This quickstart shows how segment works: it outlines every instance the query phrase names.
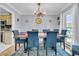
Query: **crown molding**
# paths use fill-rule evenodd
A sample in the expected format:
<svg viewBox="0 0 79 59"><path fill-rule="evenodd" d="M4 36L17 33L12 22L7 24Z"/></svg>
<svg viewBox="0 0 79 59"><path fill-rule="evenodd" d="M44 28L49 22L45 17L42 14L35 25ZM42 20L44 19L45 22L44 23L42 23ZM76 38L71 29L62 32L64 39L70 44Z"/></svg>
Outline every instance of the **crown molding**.
<svg viewBox="0 0 79 59"><path fill-rule="evenodd" d="M10 4L8 3L6 4L19 14L21 15L22 13Z"/></svg>
<svg viewBox="0 0 79 59"><path fill-rule="evenodd" d="M72 6L73 6L73 3L69 3L59 11L56 13L59 14L67 10Z"/></svg>
<svg viewBox="0 0 79 59"><path fill-rule="evenodd" d="M61 11L56 11L58 12L51 15L55 15L59 14L64 11L68 9L68 7L72 6L74 4L72 3L68 3L66 6L61 9L59 10ZM26 15L28 14L24 14L22 13L10 4L8 3L7 5L9 6L19 14L22 15Z"/></svg>

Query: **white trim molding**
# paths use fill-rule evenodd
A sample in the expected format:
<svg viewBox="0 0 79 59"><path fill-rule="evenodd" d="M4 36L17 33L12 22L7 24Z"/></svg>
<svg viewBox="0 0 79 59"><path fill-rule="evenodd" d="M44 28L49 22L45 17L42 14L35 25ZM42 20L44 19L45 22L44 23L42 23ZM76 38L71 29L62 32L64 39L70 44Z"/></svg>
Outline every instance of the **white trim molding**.
<svg viewBox="0 0 79 59"><path fill-rule="evenodd" d="M14 12L10 10L6 7L4 5L0 5L0 7L9 12L12 14L12 30L14 28L14 24L15 14ZM12 36L12 39L11 44L14 45L14 40Z"/></svg>
<svg viewBox="0 0 79 59"><path fill-rule="evenodd" d="M74 3L69 3L65 6L63 7L65 8L63 8L58 11L56 12L58 13L54 13L51 15L55 15L59 14L64 11L68 10L68 8L72 6ZM19 14L22 15L27 15L25 14L24 14L20 11L18 10L13 6L9 3L6 4L9 6Z"/></svg>
<svg viewBox="0 0 79 59"><path fill-rule="evenodd" d="M68 3L66 6L56 13L58 13L59 14L65 11L69 10L69 8L73 6L74 3Z"/></svg>
<svg viewBox="0 0 79 59"><path fill-rule="evenodd" d="M19 14L21 15L22 13L10 4L8 3L6 4Z"/></svg>

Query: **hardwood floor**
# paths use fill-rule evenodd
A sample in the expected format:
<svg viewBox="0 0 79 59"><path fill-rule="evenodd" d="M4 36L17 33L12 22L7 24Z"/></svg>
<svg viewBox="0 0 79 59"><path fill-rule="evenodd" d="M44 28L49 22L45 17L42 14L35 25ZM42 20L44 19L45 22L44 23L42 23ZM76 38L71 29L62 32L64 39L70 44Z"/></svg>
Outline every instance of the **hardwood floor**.
<svg viewBox="0 0 79 59"><path fill-rule="evenodd" d="M4 51L0 53L0 56L9 56L14 50L14 46L12 46L10 47Z"/></svg>
<svg viewBox="0 0 79 59"><path fill-rule="evenodd" d="M0 53L0 56L10 56L14 51L15 53L15 46L14 45L10 47L4 51ZM17 48L18 50L19 46L17 43Z"/></svg>

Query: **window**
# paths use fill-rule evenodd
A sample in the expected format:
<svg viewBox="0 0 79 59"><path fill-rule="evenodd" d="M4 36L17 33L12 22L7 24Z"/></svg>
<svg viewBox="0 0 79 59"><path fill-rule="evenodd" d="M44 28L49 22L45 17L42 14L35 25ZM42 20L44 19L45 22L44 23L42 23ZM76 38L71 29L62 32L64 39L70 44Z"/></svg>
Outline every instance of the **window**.
<svg viewBox="0 0 79 59"><path fill-rule="evenodd" d="M71 46L72 38L72 16L70 15L66 15L66 22L67 34L68 37L66 39L66 44L68 44L69 48Z"/></svg>

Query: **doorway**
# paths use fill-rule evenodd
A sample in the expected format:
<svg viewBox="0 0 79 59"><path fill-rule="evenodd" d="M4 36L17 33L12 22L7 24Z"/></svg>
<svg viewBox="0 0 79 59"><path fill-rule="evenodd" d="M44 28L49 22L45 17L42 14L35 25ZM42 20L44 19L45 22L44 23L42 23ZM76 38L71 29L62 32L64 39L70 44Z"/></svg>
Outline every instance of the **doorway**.
<svg viewBox="0 0 79 59"><path fill-rule="evenodd" d="M11 44L12 34L11 36L12 23L12 14L4 9L0 7L0 43L7 44Z"/></svg>

